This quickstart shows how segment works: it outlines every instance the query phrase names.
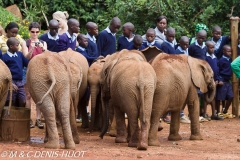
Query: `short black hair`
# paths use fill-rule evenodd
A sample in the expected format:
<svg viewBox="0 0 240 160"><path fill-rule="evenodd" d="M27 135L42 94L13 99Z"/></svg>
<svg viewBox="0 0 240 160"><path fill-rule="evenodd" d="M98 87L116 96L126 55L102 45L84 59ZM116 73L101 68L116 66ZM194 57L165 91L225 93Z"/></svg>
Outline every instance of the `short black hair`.
<svg viewBox="0 0 240 160"><path fill-rule="evenodd" d="M16 39L17 38L11 37L9 38L8 39L6 43L9 48L10 48L10 45L13 45L20 42Z"/></svg>
<svg viewBox="0 0 240 160"><path fill-rule="evenodd" d="M33 28L39 28L37 29L41 30L41 27L39 23L37 22L32 22L30 23L28 29L29 27L29 31Z"/></svg>
<svg viewBox="0 0 240 160"><path fill-rule="evenodd" d="M157 23L161 21L162 19L166 19L167 24L168 24L168 20L167 17L162 15L162 16L157 17L156 20Z"/></svg>
<svg viewBox="0 0 240 160"><path fill-rule="evenodd" d="M18 28L19 30L19 28L18 24L14 22L11 22L8 24L7 25L5 28L5 32L7 33L7 31L14 28Z"/></svg>

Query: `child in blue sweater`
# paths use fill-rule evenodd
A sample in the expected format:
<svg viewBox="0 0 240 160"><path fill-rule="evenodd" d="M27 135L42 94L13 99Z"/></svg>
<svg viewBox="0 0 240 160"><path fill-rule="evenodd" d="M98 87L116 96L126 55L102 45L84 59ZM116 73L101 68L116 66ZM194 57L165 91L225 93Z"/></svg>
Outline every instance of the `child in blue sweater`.
<svg viewBox="0 0 240 160"><path fill-rule="evenodd" d="M124 24L122 28L122 30L123 36L120 36L118 39L118 51L121 51L123 49L127 49L132 43L133 45L133 41L134 35L133 36L134 29L134 25L130 22L128 22Z"/></svg>
<svg viewBox="0 0 240 160"><path fill-rule="evenodd" d="M95 57L93 58L100 56L97 49L97 45L95 36L99 35L98 34L98 27L96 23L92 22L88 22L86 25L87 34L86 35L88 38L88 44L87 49L88 55L91 57Z"/></svg>
<svg viewBox="0 0 240 160"><path fill-rule="evenodd" d="M175 37L175 29L170 27L171 28L167 28L166 35L166 40L161 44L161 48L160 49L165 53L171 54L175 54L176 47L174 43L173 44Z"/></svg>
<svg viewBox="0 0 240 160"><path fill-rule="evenodd" d="M145 47L142 45L143 41L143 40L141 35L135 35L133 39L133 44L132 44L126 49L131 50L140 50L140 51L144 49Z"/></svg>
<svg viewBox="0 0 240 160"><path fill-rule="evenodd" d="M14 106L21 107L25 107L26 96L25 94L24 83L22 78L23 76L23 67L27 67L28 65L28 60L24 57L23 53L18 51L18 48L19 42L16 38L12 37L7 40L7 42L8 50L6 54L3 54L2 59L3 61L8 67L9 68L12 75L13 89L14 89L12 97L12 103ZM7 99L9 102L10 97L9 96L9 94Z"/></svg>
<svg viewBox="0 0 240 160"><path fill-rule="evenodd" d="M56 52L58 51L57 41L59 40L58 29L59 29L59 25L58 21L53 19L54 20L50 20L49 23L49 28L48 26L49 32L42 35L41 35L39 39L46 42L47 44L47 48L49 51Z"/></svg>
<svg viewBox="0 0 240 160"><path fill-rule="evenodd" d="M155 30L153 28L149 28L146 33L146 36L147 42L144 42L143 45L145 48L152 46L154 46L158 48L159 50L161 47L158 43L157 44L155 40L156 34Z"/></svg>
<svg viewBox="0 0 240 160"><path fill-rule="evenodd" d="M116 52L116 34L118 31L121 25L121 22L119 18L118 17L114 17L110 23L110 24L111 25L102 31L100 33L98 37L97 46L99 54L100 55L104 56L104 57L108 55L112 54Z"/></svg>
<svg viewBox="0 0 240 160"><path fill-rule="evenodd" d="M222 31L220 27L218 26L214 26L212 30L212 34L213 38L212 36L211 41L213 41L215 46L214 52L215 56L219 59L222 57L223 53L223 46L227 44L229 44L230 40L230 36L222 36Z"/></svg>
<svg viewBox="0 0 240 160"><path fill-rule="evenodd" d="M214 43L211 41L207 41L206 44L207 47L206 60L209 64L213 71L214 75L214 80L216 85L218 85L219 79L219 75L218 60L214 53ZM211 103L210 102L212 109L212 114L211 119L214 120L223 120L224 118L218 115L215 110L215 97ZM207 103L208 102L204 101L204 107L203 116L204 118L208 118L208 115L206 113L207 107Z"/></svg>
<svg viewBox="0 0 240 160"><path fill-rule="evenodd" d="M231 53L232 51L230 46L228 45L224 45L223 48L223 55L219 60L218 64L219 68L219 80L216 92L216 106L217 112L221 115L225 118L234 118L235 116L231 114L227 113L230 105L231 105L233 99L233 95L232 86L230 82L231 76L232 76L231 61L232 63L231 57ZM223 103L222 108L223 113L221 114L220 111L220 101L225 101L227 102Z"/></svg>
<svg viewBox="0 0 240 160"><path fill-rule="evenodd" d="M177 48L175 52L175 54L184 54L188 55L189 40L190 39L186 36L182 36L180 40L179 45Z"/></svg>

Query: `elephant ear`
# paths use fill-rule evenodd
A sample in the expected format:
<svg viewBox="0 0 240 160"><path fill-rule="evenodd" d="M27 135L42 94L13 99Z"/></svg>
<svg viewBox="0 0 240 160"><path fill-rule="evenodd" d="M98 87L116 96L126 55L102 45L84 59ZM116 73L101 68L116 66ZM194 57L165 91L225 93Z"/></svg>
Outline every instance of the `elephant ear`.
<svg viewBox="0 0 240 160"><path fill-rule="evenodd" d="M190 69L191 73L191 77L194 84L197 88L199 88L202 93L206 93L208 90L207 85L209 84L207 84L205 79L205 75L207 71L207 69L205 65L204 66L204 61L188 56L188 62Z"/></svg>

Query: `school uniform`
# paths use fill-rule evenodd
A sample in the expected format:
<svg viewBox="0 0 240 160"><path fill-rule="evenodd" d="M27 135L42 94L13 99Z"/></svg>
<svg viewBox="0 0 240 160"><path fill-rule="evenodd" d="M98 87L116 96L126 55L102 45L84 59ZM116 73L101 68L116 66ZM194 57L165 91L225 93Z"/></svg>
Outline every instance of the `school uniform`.
<svg viewBox="0 0 240 160"><path fill-rule="evenodd" d="M87 32L86 36L88 37L88 44L87 49L86 47L89 56L94 57L99 57L100 56L97 49L96 39L95 36L93 36L91 37Z"/></svg>
<svg viewBox="0 0 240 160"><path fill-rule="evenodd" d="M221 85L217 85L216 100L225 100L233 97L232 85L230 84L230 80L232 75L231 62L232 62L231 58L225 57L227 56L222 56L222 58L220 58L218 63L219 69L219 81L225 82L224 83L224 85L220 86Z"/></svg>
<svg viewBox="0 0 240 160"><path fill-rule="evenodd" d="M166 40L162 43L162 44L160 48L164 53L171 54L175 54L175 52L176 46L172 43Z"/></svg>
<svg viewBox="0 0 240 160"><path fill-rule="evenodd" d="M219 79L219 73L218 60L216 56L215 57L214 52L212 55L207 52L206 55L206 60L212 69L214 74L214 81L218 81Z"/></svg>
<svg viewBox="0 0 240 160"><path fill-rule="evenodd" d="M192 57L204 60L206 59L207 46L206 48L206 46L203 42L202 46L199 45L197 41L196 41L190 45L189 46L188 50L189 56L193 56Z"/></svg>
<svg viewBox="0 0 240 160"><path fill-rule="evenodd" d="M120 36L118 39L118 47L117 47L119 52L120 51L123 49L127 49L132 43L133 45L133 38L135 37L133 37L129 39L129 38L124 36Z"/></svg>
<svg viewBox="0 0 240 160"><path fill-rule="evenodd" d="M22 53L23 52L18 52L12 53L8 51L7 52L7 53L2 55L2 59L3 61L8 67L10 71L12 76L12 80L14 84L18 87L18 90L14 91L13 90L12 97L13 101L18 100L16 99L20 99L24 101L25 101L26 97L24 87L24 83L22 78L23 76L23 67L27 67L29 62L28 59L26 59ZM8 93L8 100L10 99Z"/></svg>
<svg viewBox="0 0 240 160"><path fill-rule="evenodd" d="M185 50L182 49L181 46L178 46L176 50L175 49L175 54L184 54L188 55L188 48Z"/></svg>
<svg viewBox="0 0 240 160"><path fill-rule="evenodd" d="M76 46L76 35L74 34L71 36L68 31L66 32L61 35L59 35L59 39L57 43L58 44L57 47L57 51L59 52L67 50L68 48L72 48L70 49L75 50Z"/></svg>
<svg viewBox="0 0 240 160"><path fill-rule="evenodd" d="M214 53L219 60L223 55L223 46L227 44L229 44L230 40L229 41L229 36L221 36L217 42L213 41L213 38L212 38L209 40L213 42L215 47L214 49Z"/></svg>
<svg viewBox="0 0 240 160"><path fill-rule="evenodd" d="M98 58L97 56L95 57L91 55L89 55L87 48L84 48L80 46L78 46L76 50L76 51L80 53L87 59L89 66L91 65L94 60Z"/></svg>
<svg viewBox="0 0 240 160"><path fill-rule="evenodd" d="M105 56L110 55L116 52L116 33L112 33L110 29L109 28L108 26L105 30L101 31L98 37L97 46L98 51L99 55L101 55L105 57Z"/></svg>
<svg viewBox="0 0 240 160"><path fill-rule="evenodd" d="M58 52L58 46L57 41L59 40L59 36L58 34L54 37L51 36L50 32L49 32L47 33L46 33L42 35L41 35L39 39L46 42L47 45L47 49L50 51L54 52Z"/></svg>
<svg viewBox="0 0 240 160"><path fill-rule="evenodd" d="M134 44L132 44L126 49L131 50L137 50L141 51L142 50L146 48L142 45L141 44L140 48L136 49L138 48L135 48Z"/></svg>
<svg viewBox="0 0 240 160"><path fill-rule="evenodd" d="M142 45L146 48L152 46L154 46L158 48L159 49L162 47L157 43L156 43L155 39L153 42L149 43L148 41L143 43Z"/></svg>

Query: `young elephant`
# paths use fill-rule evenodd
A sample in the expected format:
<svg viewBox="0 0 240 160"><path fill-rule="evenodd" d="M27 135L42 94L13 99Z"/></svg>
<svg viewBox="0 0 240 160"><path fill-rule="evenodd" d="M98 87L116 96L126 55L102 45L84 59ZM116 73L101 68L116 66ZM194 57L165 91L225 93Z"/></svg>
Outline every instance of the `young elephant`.
<svg viewBox="0 0 240 160"><path fill-rule="evenodd" d="M71 87L72 83L70 67L68 62L59 54L53 53L54 52L45 51L45 52L33 58L30 62L28 66L27 75L27 84L30 93L33 99L36 104L40 109L46 121L47 130L48 134L48 141L45 145L46 148L59 148L59 138L56 123L55 116L59 117L63 130L63 135L65 144L65 148L70 149L75 148L75 144L73 140L72 134L72 130L76 131L77 129L76 123L71 123L72 126L70 128L70 117L73 117L72 112L74 110L71 95ZM73 136L78 136L77 134ZM77 137L73 139L78 139Z"/></svg>
<svg viewBox="0 0 240 160"><path fill-rule="evenodd" d="M196 59L186 55L170 55L163 53L157 56L152 62L151 66L152 65L156 73L157 77L157 84L154 96L152 113L151 118L151 125L149 133L149 138L148 145L153 146L159 146L159 142L157 137L158 125L159 120L160 116L167 112L171 112L171 116L170 133L168 139L176 141L182 139L178 133L180 124L180 112L187 103L191 122L191 133L190 140L201 140L202 138L200 133L199 116L199 101L197 91L198 88L202 93L206 93L205 100L210 103L213 99L215 94L215 83L213 79L213 72L211 68L206 61Z"/></svg>
<svg viewBox="0 0 240 160"><path fill-rule="evenodd" d="M122 50L122 51L114 54L106 58L101 77L102 100L104 103L105 108L104 113L108 113L109 103L110 98L111 100L111 104L114 109L114 115L116 118L117 135L115 141L117 143L127 143L126 130L125 117L125 113L127 113L130 130L129 136L130 138L128 145L130 147L136 147L142 150L146 150L148 145L148 133L150 125L150 118L152 110L152 106L153 96L155 90L156 84L156 74L151 66L146 60L143 54L139 51L135 51ZM107 129L108 125L108 120L104 122L104 127L103 131L100 136L102 138ZM138 121L138 117L141 124L141 128L139 131Z"/></svg>

